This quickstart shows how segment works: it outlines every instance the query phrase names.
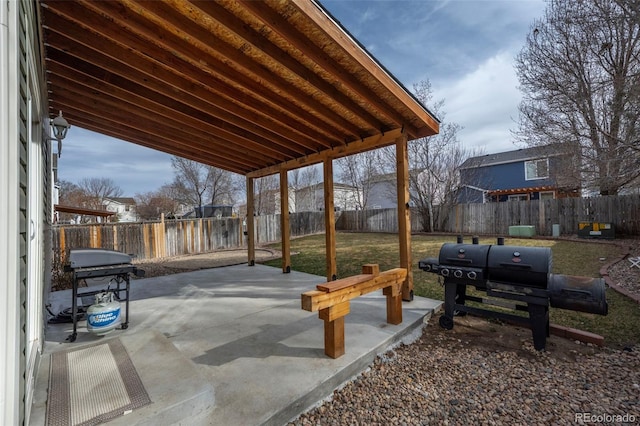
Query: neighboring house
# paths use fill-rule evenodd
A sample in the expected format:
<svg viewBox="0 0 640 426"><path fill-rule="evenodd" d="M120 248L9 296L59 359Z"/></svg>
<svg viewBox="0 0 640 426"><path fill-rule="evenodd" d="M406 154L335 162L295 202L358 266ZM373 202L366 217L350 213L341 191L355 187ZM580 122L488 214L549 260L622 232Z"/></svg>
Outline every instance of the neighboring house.
<svg viewBox="0 0 640 426"><path fill-rule="evenodd" d="M134 199L130 197L112 197L103 199L103 204L106 210L117 214L117 222L134 222L138 221L138 216L136 212L136 203Z"/></svg>
<svg viewBox="0 0 640 426"><path fill-rule="evenodd" d="M383 174L372 177L370 182L371 186L368 193L367 204L366 209L380 209L397 208L397 179L395 171L394 173ZM414 177L418 177L422 170L410 170L411 177L410 182L412 182ZM415 189L411 183L410 185L410 198L413 200L416 196ZM413 206L413 201L411 203Z"/></svg>
<svg viewBox="0 0 640 426"><path fill-rule="evenodd" d="M390 173L388 174L373 176L370 182L370 188L368 192L366 209L378 209L397 208L397 182L395 173Z"/></svg>
<svg viewBox="0 0 640 426"><path fill-rule="evenodd" d="M557 198L576 197L580 195L580 181L578 176L575 157L563 145L547 145L473 157L468 159L460 166L461 190L457 201L461 203L472 203L554 199Z"/></svg>
<svg viewBox="0 0 640 426"><path fill-rule="evenodd" d="M281 210L280 195L280 189L270 189L255 194L254 199L254 211L256 215L267 215L280 214ZM288 188L289 210L290 214L296 212L296 191L292 188ZM238 206L239 213L242 217L246 216L246 204Z"/></svg>
<svg viewBox="0 0 640 426"><path fill-rule="evenodd" d="M324 210L324 183L318 183L307 187L299 188L296 192L295 208L297 212L310 211L320 211ZM340 183L334 183L334 206L336 210L358 210L357 200L359 196L358 188L348 185Z"/></svg>

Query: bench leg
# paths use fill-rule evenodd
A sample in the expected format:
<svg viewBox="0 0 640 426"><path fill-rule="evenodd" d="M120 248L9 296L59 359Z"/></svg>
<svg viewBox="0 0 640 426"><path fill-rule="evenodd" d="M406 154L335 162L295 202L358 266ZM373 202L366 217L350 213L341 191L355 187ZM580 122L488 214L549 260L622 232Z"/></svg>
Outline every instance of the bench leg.
<svg viewBox="0 0 640 426"><path fill-rule="evenodd" d="M383 294L386 295L387 323L395 325L402 323L402 301L401 284L396 286L391 286L383 289Z"/></svg>
<svg viewBox="0 0 640 426"><path fill-rule="evenodd" d="M319 310L319 318L324 321L324 332L325 354L330 357L335 359L341 356L345 353L345 343L344 318L350 311L350 302L346 301L324 309Z"/></svg>
<svg viewBox="0 0 640 426"><path fill-rule="evenodd" d="M325 354L330 357L335 359L345 354L344 322L344 316L331 321L324 321L324 328Z"/></svg>

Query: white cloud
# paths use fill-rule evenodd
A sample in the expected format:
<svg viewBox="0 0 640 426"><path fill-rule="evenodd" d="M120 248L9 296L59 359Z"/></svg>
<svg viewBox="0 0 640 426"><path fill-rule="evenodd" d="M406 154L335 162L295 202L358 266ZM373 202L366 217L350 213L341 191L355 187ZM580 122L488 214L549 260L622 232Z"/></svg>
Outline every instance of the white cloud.
<svg viewBox="0 0 640 426"><path fill-rule="evenodd" d="M83 178L110 178L122 189L124 196L133 196L137 193L149 192L157 189L162 185L173 180L173 172L170 161L171 156L167 154L86 130L78 127L72 127L63 143L62 156L58 159L59 179L68 181L78 184Z"/></svg>
<svg viewBox="0 0 640 426"><path fill-rule="evenodd" d="M518 81L513 66L513 54L509 52L501 52L481 64L473 71L457 81L449 83L440 88L436 87L436 99L445 99L446 121L458 123L464 127L459 136L462 143L467 146L483 148L486 153L496 152L513 149L512 137L510 130L515 128L518 113L517 108L521 98L518 88Z"/></svg>

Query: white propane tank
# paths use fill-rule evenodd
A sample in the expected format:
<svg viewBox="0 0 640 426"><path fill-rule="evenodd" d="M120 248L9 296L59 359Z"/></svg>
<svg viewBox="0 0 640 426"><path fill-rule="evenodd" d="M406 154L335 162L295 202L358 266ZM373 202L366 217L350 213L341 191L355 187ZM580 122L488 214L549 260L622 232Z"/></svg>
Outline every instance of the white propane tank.
<svg viewBox="0 0 640 426"><path fill-rule="evenodd" d="M103 292L95 295L95 303L88 308L87 313L87 327L88 331L96 335L102 336L110 332L120 325L121 321L121 314L120 303L114 299L114 292Z"/></svg>

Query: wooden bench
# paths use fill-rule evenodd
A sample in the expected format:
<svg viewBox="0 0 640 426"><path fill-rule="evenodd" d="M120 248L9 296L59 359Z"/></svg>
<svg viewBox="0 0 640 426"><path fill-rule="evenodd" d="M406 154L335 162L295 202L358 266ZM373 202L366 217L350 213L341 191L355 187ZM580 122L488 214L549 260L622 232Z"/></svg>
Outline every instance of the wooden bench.
<svg viewBox="0 0 640 426"><path fill-rule="evenodd" d="M350 311L350 300L365 294L381 289L386 296L387 314L387 322L396 325L402 323L402 285L407 276L407 270L403 268L397 268L382 272L379 271L379 265L375 264L363 265L362 274L317 285L317 290L308 291L301 295L301 309L312 312L319 311L319 318L324 321L324 336L325 354L335 359L345 354L344 318Z"/></svg>

